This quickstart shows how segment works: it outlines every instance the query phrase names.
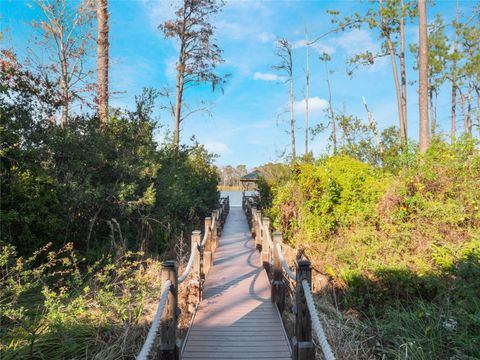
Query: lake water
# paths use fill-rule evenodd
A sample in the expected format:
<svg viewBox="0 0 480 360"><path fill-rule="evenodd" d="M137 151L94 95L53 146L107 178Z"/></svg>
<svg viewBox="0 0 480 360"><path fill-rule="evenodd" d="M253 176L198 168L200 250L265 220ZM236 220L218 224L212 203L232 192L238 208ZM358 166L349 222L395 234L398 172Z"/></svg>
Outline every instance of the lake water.
<svg viewBox="0 0 480 360"><path fill-rule="evenodd" d="M221 191L221 197L224 197L229 196L230 200L230 206L241 206L242 204L242 191ZM247 195L251 195L255 194L255 191L245 191L246 196Z"/></svg>

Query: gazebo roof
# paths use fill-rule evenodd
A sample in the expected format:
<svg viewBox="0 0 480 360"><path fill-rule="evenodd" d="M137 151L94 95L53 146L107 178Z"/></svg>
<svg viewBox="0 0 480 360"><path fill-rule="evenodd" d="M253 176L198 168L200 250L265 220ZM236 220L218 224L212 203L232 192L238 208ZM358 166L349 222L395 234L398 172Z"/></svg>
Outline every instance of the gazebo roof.
<svg viewBox="0 0 480 360"><path fill-rule="evenodd" d="M259 180L260 180L261 174L259 171L256 170L243 176L240 179L241 182L255 182Z"/></svg>

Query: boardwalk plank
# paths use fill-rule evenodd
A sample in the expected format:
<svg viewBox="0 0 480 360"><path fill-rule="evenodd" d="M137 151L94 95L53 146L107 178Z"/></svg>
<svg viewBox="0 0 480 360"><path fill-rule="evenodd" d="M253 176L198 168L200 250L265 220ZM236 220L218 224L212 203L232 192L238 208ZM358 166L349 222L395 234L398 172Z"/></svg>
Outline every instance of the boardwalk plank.
<svg viewBox="0 0 480 360"><path fill-rule="evenodd" d="M290 347L285 335L279 314L270 300L270 287L267 276L260 265L260 257L250 236L246 220L240 207L231 207L218 249L214 256L214 265L209 274L205 283L204 299L199 306L185 344L182 359L269 359L284 360L291 359Z"/></svg>

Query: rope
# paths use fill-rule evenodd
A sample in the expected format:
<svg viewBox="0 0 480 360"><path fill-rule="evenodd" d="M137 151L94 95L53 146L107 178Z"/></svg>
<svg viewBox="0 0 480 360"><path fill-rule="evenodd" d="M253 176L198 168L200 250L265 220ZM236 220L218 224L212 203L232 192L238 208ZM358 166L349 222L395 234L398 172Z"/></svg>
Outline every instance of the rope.
<svg viewBox="0 0 480 360"><path fill-rule="evenodd" d="M208 238L209 231L208 227L206 230L205 228L205 232L202 240L200 245L203 247L203 245L204 247L206 243Z"/></svg>
<svg viewBox="0 0 480 360"><path fill-rule="evenodd" d="M160 321L165 307L172 284L170 280L167 280L164 284L162 288L159 304L150 328L145 341L139 354L136 358L138 360L147 360L149 355L158 331L160 325Z"/></svg>
<svg viewBox="0 0 480 360"><path fill-rule="evenodd" d="M308 308L311 318L312 322L312 326L315 331L317 337L326 360L335 360L333 353L327 339L320 321L318 313L315 306L309 283L306 279L302 279L302 284Z"/></svg>
<svg viewBox="0 0 480 360"><path fill-rule="evenodd" d="M269 248L273 248L274 246L273 241L272 241L270 232L265 223L264 228L264 234L266 234L267 241L269 245Z"/></svg>
<svg viewBox="0 0 480 360"><path fill-rule="evenodd" d="M191 250L191 252L189 260L185 269L183 273L178 279L178 284L181 284L188 276L192 268L194 261L195 256L197 251L198 251L198 243L195 243L195 245Z"/></svg>
<svg viewBox="0 0 480 360"><path fill-rule="evenodd" d="M278 243L276 244L279 257L280 260L282 264L282 266L286 273L292 280L296 280L296 276L291 270L287 264L283 255L282 247L281 247L280 243Z"/></svg>
<svg viewBox="0 0 480 360"><path fill-rule="evenodd" d="M210 230L213 230L216 222L216 214L212 219L212 224L211 222Z"/></svg>

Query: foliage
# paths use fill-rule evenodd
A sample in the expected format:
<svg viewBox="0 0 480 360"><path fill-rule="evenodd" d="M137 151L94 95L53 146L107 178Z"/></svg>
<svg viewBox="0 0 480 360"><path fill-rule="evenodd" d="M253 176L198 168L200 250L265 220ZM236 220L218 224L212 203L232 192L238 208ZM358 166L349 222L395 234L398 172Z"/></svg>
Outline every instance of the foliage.
<svg viewBox="0 0 480 360"><path fill-rule="evenodd" d="M310 163L296 164L292 170L294 174L293 179L278 189L272 210L275 219L275 226L289 234L294 234L296 229L302 229L301 241L307 243L322 239L336 232L339 227L348 225L355 221L365 220L373 216L376 202L382 193L385 186L377 171L370 166L359 161L345 156L338 156L320 160L316 163ZM295 242L300 239L291 239Z"/></svg>
<svg viewBox="0 0 480 360"><path fill-rule="evenodd" d="M30 358L35 359L95 358L100 359L134 358L145 333L144 317L148 303L156 302L159 289L159 263L148 256L163 255L170 250L178 237L201 225L201 221L218 203L218 177L213 162L214 157L198 144L176 147L168 143L158 144L154 138L156 123L151 119L157 92L148 88L136 100L136 108L132 111L112 110L108 123L101 125L97 117L85 115L72 117L62 127L56 124L54 118L63 103L55 89L55 84L24 69L10 52L4 52L5 58L1 61L0 96L0 131L2 142L0 153L0 184L2 193L0 212L0 357L4 359Z"/></svg>
<svg viewBox="0 0 480 360"><path fill-rule="evenodd" d="M345 311L358 313L378 339L380 345L376 351L388 358L439 359L479 357L480 301L480 285L478 275L480 268L480 160L475 139L465 136L451 146L437 139L425 155L411 154L408 162L394 178L388 170L377 168L346 156L327 157L312 163L298 163L292 167L293 178L275 189L271 214L275 228L282 230L288 241L306 249L316 269L329 277L337 292L341 293L341 305Z"/></svg>
<svg viewBox="0 0 480 360"><path fill-rule="evenodd" d="M132 357L138 348L136 341L143 330L142 316L145 311L144 307L148 301L154 302L159 291L158 284L159 264L153 260L140 261L142 254L127 252L116 258L107 256L92 265L86 265L73 250L73 244L69 243L56 252L49 243L27 258L18 256L14 247L10 245L2 246L0 254L0 309L2 328L0 335L0 356L4 359L13 359L20 358L41 359L48 357L53 359L72 358L102 358L115 359L123 356ZM82 267L87 268L81 272Z"/></svg>
<svg viewBox="0 0 480 360"><path fill-rule="evenodd" d="M272 205L273 197L277 190L277 188L287 182L291 175L290 166L280 163L268 163L255 168L255 170L260 172L261 176L257 184L257 191L258 195L256 201L257 206L262 209L269 209Z"/></svg>
<svg viewBox="0 0 480 360"><path fill-rule="evenodd" d="M199 220L215 207L218 197L216 189L218 178L213 165L213 157L200 145L185 146L174 150L170 144L158 145L154 139L155 122L151 118L156 92L147 89L137 99L135 111L116 111L106 125L101 127L98 118L85 116L73 118L63 128L50 121L59 104L46 86L41 92L37 87L43 81L17 67L3 65L0 94L2 143L1 162L1 242L14 245L21 254L29 254L51 241L56 250L68 242L90 258L96 258L100 253L112 251L115 243L120 242L124 248L148 250L159 253L166 249L179 233L190 231L190 226L199 226Z"/></svg>

